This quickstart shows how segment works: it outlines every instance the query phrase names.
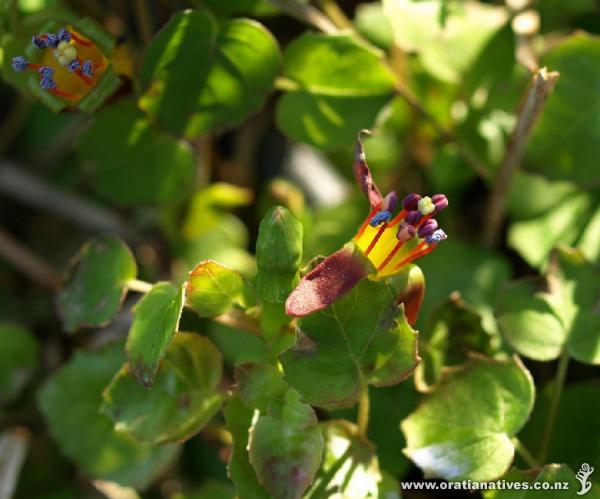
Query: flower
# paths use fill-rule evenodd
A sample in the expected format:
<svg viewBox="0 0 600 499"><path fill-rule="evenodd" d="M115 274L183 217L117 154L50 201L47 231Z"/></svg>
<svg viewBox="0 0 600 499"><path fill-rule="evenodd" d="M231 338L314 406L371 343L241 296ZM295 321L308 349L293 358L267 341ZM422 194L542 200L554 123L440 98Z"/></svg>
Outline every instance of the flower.
<svg viewBox="0 0 600 499"><path fill-rule="evenodd" d="M48 32L33 36L31 46L26 49L26 57L17 56L12 59L12 68L18 72L33 71L39 78L31 78L28 83L28 90L41 99L43 103L55 111L59 111L67 107L77 107L85 111L94 111L111 95L117 90L121 83L118 75L127 75L129 58L127 52L115 45L115 40L99 26L88 19L82 19L76 26L61 27L56 33ZM50 23L48 27L57 27L56 23Z"/></svg>
<svg viewBox="0 0 600 499"><path fill-rule="evenodd" d="M401 201L400 211L393 217L399 199L394 191L384 197L373 180L359 134L354 157L354 173L357 181L371 206L370 212L352 240L341 249L324 260L305 276L289 296L286 302L286 314L301 317L325 308L354 287L364 278L379 279L389 278L407 269L410 263L432 251L447 237L436 221L435 216L448 206L446 195L423 196L413 193L408 195ZM423 294L423 284L412 281L402 292L399 301L405 303L408 321L414 323Z"/></svg>

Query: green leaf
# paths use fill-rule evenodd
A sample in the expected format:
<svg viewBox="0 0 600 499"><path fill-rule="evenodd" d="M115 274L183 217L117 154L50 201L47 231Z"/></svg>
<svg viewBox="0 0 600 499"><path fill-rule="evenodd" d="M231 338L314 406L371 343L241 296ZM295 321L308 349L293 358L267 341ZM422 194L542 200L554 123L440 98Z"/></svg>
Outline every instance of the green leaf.
<svg viewBox="0 0 600 499"><path fill-rule="evenodd" d="M0 322L0 362L0 406L15 399L29 381L36 367L39 347L36 339L29 330L16 324Z"/></svg>
<svg viewBox="0 0 600 499"><path fill-rule="evenodd" d="M208 131L239 123L249 114L262 106L267 95L272 89L274 80L279 70L280 56L277 41L259 22L243 19L218 21L205 10L187 10L175 14L149 45L142 66L140 77L144 93L140 100L141 107L171 131L192 138Z"/></svg>
<svg viewBox="0 0 600 499"><path fill-rule="evenodd" d="M274 367L266 364L250 363L246 363L235 367L235 377L237 384L239 394L242 399L249 407L257 409L262 413L266 413L272 400L280 398L284 395L288 388L288 386L283 380L281 373Z"/></svg>
<svg viewBox="0 0 600 499"><path fill-rule="evenodd" d="M362 44L349 34L329 35L306 33L295 40L288 46L284 54L284 75L290 83L277 105L277 122L279 127L294 140L306 142L321 148L330 148L353 144L358 130L372 127L378 114L391 96L394 83L393 76L382 61L380 53Z"/></svg>
<svg viewBox="0 0 600 499"><path fill-rule="evenodd" d="M102 401L102 391L125 360L122 343L116 343L96 353L77 352L73 358L48 380L39 393L39 404L52 435L59 445L64 454L76 463L84 473L93 477L114 481L124 485L143 488L153 481L174 458L179 447L172 445L156 447L140 443L128 435L116 432L110 419L99 412Z"/></svg>
<svg viewBox="0 0 600 499"><path fill-rule="evenodd" d="M146 388L152 386L157 369L174 335L177 331L184 301L184 294L183 287L178 287L166 282L154 284L150 291L137 303L134 309L134 318L127 339L126 350L130 366L140 384Z"/></svg>
<svg viewBox="0 0 600 499"><path fill-rule="evenodd" d="M563 200L555 202L553 206L539 216L530 219L513 222L510 226L508 234L508 245L514 249L532 266L538 268L542 267L546 264L551 249L557 244L573 244L581 232L590 212L591 198L587 193L575 192ZM546 196L552 195L547 191Z"/></svg>
<svg viewBox="0 0 600 499"><path fill-rule="evenodd" d="M72 332L83 326L95 327L107 324L120 307L126 293L126 285L128 281L136 277L137 269L134 258L129 249L120 239L114 236L107 235L90 240L84 244L75 258L73 265L59 294L57 300L58 310L67 331Z"/></svg>
<svg viewBox="0 0 600 499"><path fill-rule="evenodd" d="M450 480L461 480L486 481L496 479L506 471L513 461L514 449L511 439L525 423L532 409L534 397L534 385L530 374L516 357L512 361L500 362L477 357L461 367L451 370L431 395L427 396L417 410L402 422L401 427L407 440L405 452L424 472L426 476L435 476Z"/></svg>
<svg viewBox="0 0 600 499"><path fill-rule="evenodd" d="M234 395L225 406L224 413L227 428L232 435L233 439L232 452L229 459L228 466L228 473L235 485L240 498L265 499L269 499L270 495L266 491L259 483L255 471L250 462L247 447L248 447L249 431L252 424L253 415L254 411L244 404L240 396Z"/></svg>
<svg viewBox="0 0 600 499"><path fill-rule="evenodd" d="M443 2L436 0L417 1L413 0L383 0L384 10L392 26L395 43L407 52L416 51L425 69L438 79L452 83L458 82L461 77L470 67L495 33L506 23L508 16L505 8L470 1L448 3L444 24L439 21Z"/></svg>
<svg viewBox="0 0 600 499"><path fill-rule="evenodd" d="M84 159L92 164L95 182L94 186L98 193L108 200L125 205L138 204L156 204L172 202L181 199L189 190L194 178L195 162L191 147L185 141L179 140L162 132L129 100L123 100L97 113L93 123L79 138L78 149Z"/></svg>
<svg viewBox="0 0 600 499"><path fill-rule="evenodd" d="M390 22L385 15L381 3L377 2L359 4L356 9L356 15L354 20L354 24L357 30L367 39L376 46L384 50L388 49L392 46L393 40L393 34ZM371 164L371 156L369 158Z"/></svg>
<svg viewBox="0 0 600 499"><path fill-rule="evenodd" d="M564 464L547 464L540 470L522 471L514 469L503 479L513 484L513 489L489 490L483 493L484 499L562 499L568 496L577 497L576 493L582 489L581 484L577 479L572 469ZM590 480L592 487L589 495L585 494L585 499L600 499L600 488ZM529 487L525 490L524 484L529 483Z"/></svg>
<svg viewBox="0 0 600 499"><path fill-rule="evenodd" d="M376 453L373 444L359 435L355 425L344 420L327 421L321 425L325 443L325 452L322 465L312 487L306 497L312 499L325 499L332 496L357 499L379 497L379 486L382 478Z"/></svg>
<svg viewBox="0 0 600 499"><path fill-rule="evenodd" d="M250 461L255 469L259 481L274 499L300 499L312 482L321 462L324 444L313 409L300 401L300 395L294 389L288 389L282 400L272 404L267 414L261 415L252 426L248 446Z"/></svg>
<svg viewBox="0 0 600 499"><path fill-rule="evenodd" d="M598 395L600 388L600 382L597 378L586 382L570 383L564 387L556 415L555 430L550 441L547 462L564 462L573 469L578 469L583 462L594 463L600 463L600 399ZM527 424L519 434L519 437L529 451L536 455L541 451L541 443L545 440L543 436L550 411L551 401L555 387L554 383L548 383L537 397L532 415Z"/></svg>
<svg viewBox="0 0 600 499"><path fill-rule="evenodd" d="M220 16L247 15L257 16L274 14L278 12L276 8L270 4L267 0L195 0L195 3L209 6L213 12Z"/></svg>
<svg viewBox="0 0 600 499"><path fill-rule="evenodd" d="M600 39L580 32L567 38L547 52L540 63L555 71L559 71L561 75L554 91L545 105L539 121L535 126L527 147L526 160L527 168L538 172L552 179L572 180L584 186L598 185L600 178L596 160L600 152L600 102L596 99L589 99L600 83Z"/></svg>
<svg viewBox="0 0 600 499"><path fill-rule="evenodd" d="M411 374L418 362L416 333L406 321L402 307L397 307L395 293L391 287L384 282L365 279L351 291L325 309L300 319L297 326L297 345L280 356L286 380L301 393L304 400L312 405L333 408L353 405L357 401L363 377L373 386L388 386L398 383Z"/></svg>
<svg viewBox="0 0 600 499"><path fill-rule="evenodd" d="M420 390L427 391L441 379L443 369L448 366L461 364L467 360L469 352L476 352L486 355L492 355L497 348L500 338L494 338L483 329L481 314L462 299L459 293L453 293L448 300L436 307L428 319L426 326L419 336L419 354L422 360L415 373L415 381Z"/></svg>
<svg viewBox="0 0 600 499"><path fill-rule="evenodd" d="M498 301L497 308L498 324L504 336L515 350L524 356L537 360L546 361L556 359L565 347L571 356L582 362L596 364L600 363L600 315L595 308L600 292L600 273L576 250L561 248L553 253L552 261L546 283L537 284L530 280L515 281L504 289Z"/></svg>
<svg viewBox="0 0 600 499"><path fill-rule="evenodd" d="M299 220L286 208L278 206L270 209L261 222L256 247L256 253L258 272L255 283L258 295L263 299L273 303L284 303L298 281L298 270L302 257L303 227Z"/></svg>
<svg viewBox="0 0 600 499"><path fill-rule="evenodd" d="M243 306L245 302L244 294L246 290L246 285L242 276L236 271L217 262L210 260L199 263L189 274L189 278L185 286L186 304L201 317L214 317L226 313L236 305Z"/></svg>
<svg viewBox="0 0 600 499"><path fill-rule="evenodd" d="M220 407L224 398L217 388L222 376L222 359L220 353L210 340L193 333L178 333L171 343L158 371L152 389L146 389L140 386L132 375L128 364L124 365L104 392L104 402L100 410L114 421L116 430L128 433L143 441L152 443L178 442L188 439L199 431L210 420Z"/></svg>

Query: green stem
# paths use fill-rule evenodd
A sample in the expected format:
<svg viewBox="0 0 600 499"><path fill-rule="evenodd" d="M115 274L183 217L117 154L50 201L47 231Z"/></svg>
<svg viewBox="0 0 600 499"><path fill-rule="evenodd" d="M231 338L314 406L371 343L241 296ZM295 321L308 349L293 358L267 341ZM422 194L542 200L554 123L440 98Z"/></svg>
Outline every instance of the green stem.
<svg viewBox="0 0 600 499"><path fill-rule="evenodd" d="M512 442L517 452L522 458L529 467L534 468L541 468L540 463L535 459L531 453L521 442L517 437L512 437Z"/></svg>
<svg viewBox="0 0 600 499"><path fill-rule="evenodd" d="M153 32L151 20L149 10L148 12L147 0L135 0L134 3L135 16L138 30L141 39L144 44L147 45L151 42Z"/></svg>
<svg viewBox="0 0 600 499"><path fill-rule="evenodd" d="M369 387L367 381L363 378L361 382L360 398L359 399L358 412L357 421L358 431L361 436L366 438L368 429L369 419L370 406L369 393Z"/></svg>
<svg viewBox="0 0 600 499"><path fill-rule="evenodd" d="M540 452L539 459L543 464L546 461L555 424L559 405L565 380L567 375L569 360L569 356L566 350L564 350L559 359L556 375L554 381L553 391L548 418L546 424L543 435Z"/></svg>

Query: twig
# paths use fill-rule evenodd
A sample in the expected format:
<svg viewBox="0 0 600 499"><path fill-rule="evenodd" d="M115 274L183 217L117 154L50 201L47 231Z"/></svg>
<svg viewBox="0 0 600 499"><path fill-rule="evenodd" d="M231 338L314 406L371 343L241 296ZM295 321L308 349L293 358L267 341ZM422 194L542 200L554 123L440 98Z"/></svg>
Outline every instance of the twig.
<svg viewBox="0 0 600 499"><path fill-rule="evenodd" d="M153 33L152 26L147 4L147 0L135 0L133 3L137 28L141 39L145 46L151 42Z"/></svg>
<svg viewBox="0 0 600 499"><path fill-rule="evenodd" d="M355 30L354 26L352 22L345 14L339 6L335 0L319 0L319 4L324 12L338 28L345 29Z"/></svg>
<svg viewBox="0 0 600 499"><path fill-rule="evenodd" d="M542 438L539 460L543 463L546 461L553 433L563 388L568 371L569 357L568 351L564 350L559 360L553 388L553 392L548 417Z"/></svg>
<svg viewBox="0 0 600 499"><path fill-rule="evenodd" d="M0 436L0 499L10 499L14 494L17 484L20 471L25 459L30 442L31 436L29 430L23 427L18 427L5 430Z"/></svg>
<svg viewBox="0 0 600 499"><path fill-rule="evenodd" d="M289 15L296 18L305 23L311 25L320 30L329 34L333 34L337 32L337 28L330 19L317 9L309 5L301 4L293 0L267 0L273 5Z"/></svg>
<svg viewBox="0 0 600 499"><path fill-rule="evenodd" d="M537 460L533 456L530 451L526 448L518 438L514 437L511 440L517 452L522 458L529 467L534 468L539 468L541 467Z"/></svg>
<svg viewBox="0 0 600 499"><path fill-rule="evenodd" d="M500 166L496 181L490 196L485 227L485 242L490 246L495 246L498 242L503 222L507 196L511 179L521 160L526 142L534 124L542 109L544 104L555 85L559 76L559 72L550 72L544 67L534 73L531 83L522 100L518 114L517 122L513 131L503 160Z"/></svg>
<svg viewBox="0 0 600 499"><path fill-rule="evenodd" d="M147 282L136 279L132 279L127 282L126 286L129 290L145 294L146 293L150 292L153 287L152 283Z"/></svg>
<svg viewBox="0 0 600 499"><path fill-rule="evenodd" d="M53 290L57 290L60 285L60 278L58 274L43 261L30 251L19 243L14 239L0 227L0 256L32 279L40 284Z"/></svg>
<svg viewBox="0 0 600 499"><path fill-rule="evenodd" d="M63 191L58 190L38 179L30 175L23 170L8 162L0 162L0 192L31 206L55 213L87 229L115 233L130 241L136 242L141 241L141 236L127 226L123 220L115 214L105 208L94 204L76 195Z"/></svg>

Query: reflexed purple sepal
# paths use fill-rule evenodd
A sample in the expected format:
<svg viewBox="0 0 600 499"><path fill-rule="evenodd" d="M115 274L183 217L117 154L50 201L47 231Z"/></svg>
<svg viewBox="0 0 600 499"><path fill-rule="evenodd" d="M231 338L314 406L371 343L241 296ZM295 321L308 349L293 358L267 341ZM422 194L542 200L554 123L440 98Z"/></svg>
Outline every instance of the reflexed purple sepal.
<svg viewBox="0 0 600 499"><path fill-rule="evenodd" d="M372 208L378 206L381 202L383 198L372 177L370 170L366 161L366 157L361 139L361 133L371 133L363 129L358 136L354 154L353 169L355 177L363 192L369 201Z"/></svg>
<svg viewBox="0 0 600 499"><path fill-rule="evenodd" d="M375 270L371 263L353 243L348 243L340 250L328 257L304 277L289 296L286 302L286 313L291 316L302 317L325 308L349 291L360 281Z"/></svg>

